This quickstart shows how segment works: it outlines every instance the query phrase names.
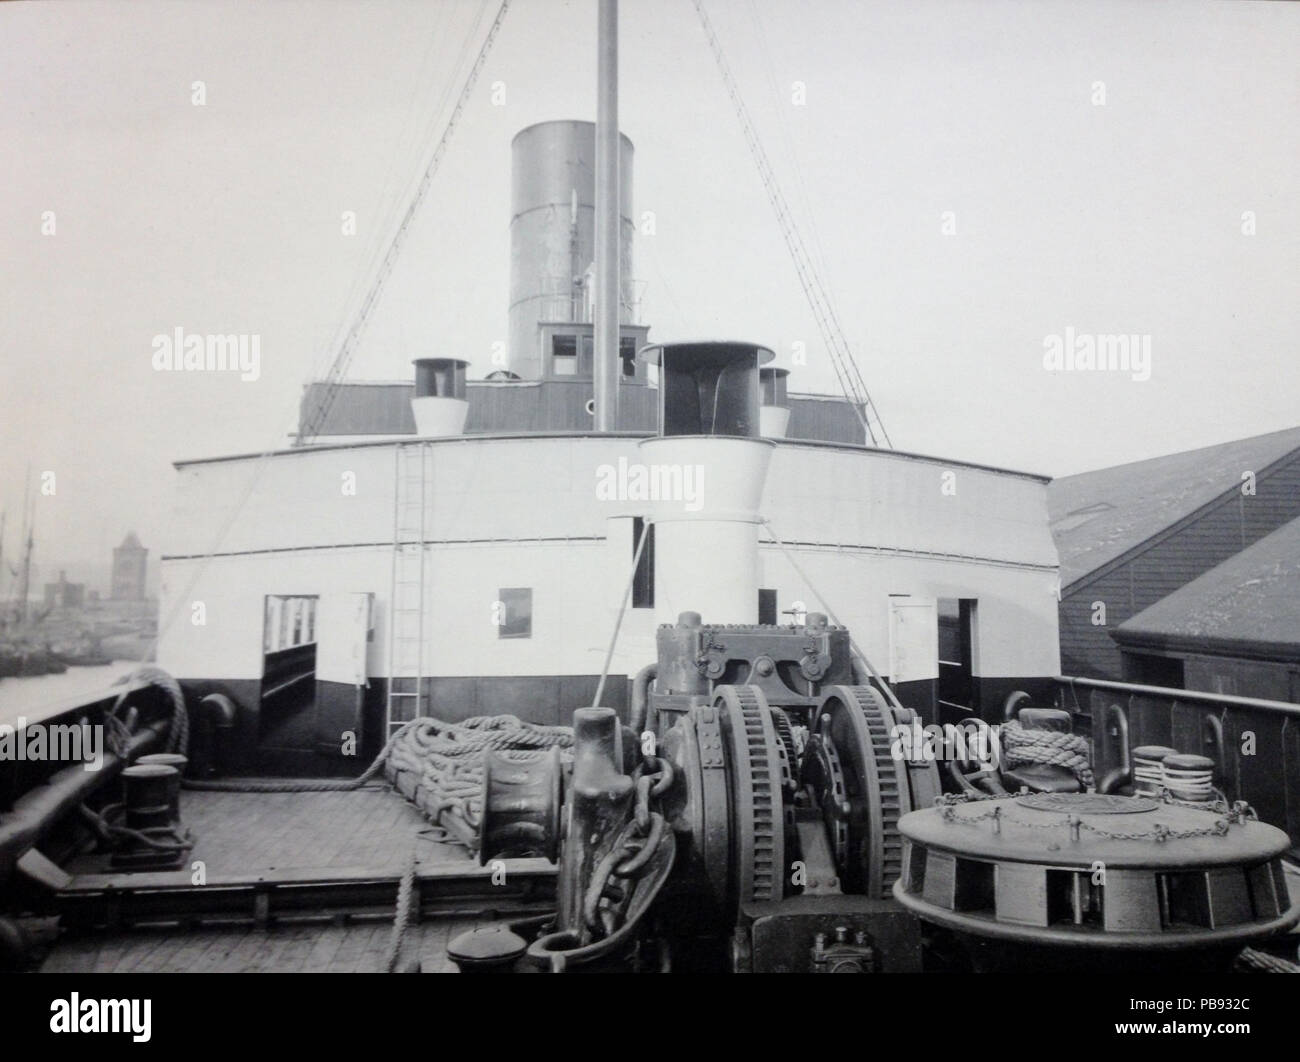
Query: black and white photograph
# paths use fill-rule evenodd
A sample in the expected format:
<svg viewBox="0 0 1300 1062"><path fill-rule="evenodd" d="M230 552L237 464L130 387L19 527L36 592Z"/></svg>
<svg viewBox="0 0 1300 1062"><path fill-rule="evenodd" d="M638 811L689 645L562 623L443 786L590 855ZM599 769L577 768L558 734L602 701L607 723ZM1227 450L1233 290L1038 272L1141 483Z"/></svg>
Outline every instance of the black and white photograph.
<svg viewBox="0 0 1300 1062"><path fill-rule="evenodd" d="M27 1000L12 1031L74 1044L163 1042L202 1013L269 1005L259 981L166 979L167 974L501 974L474 994L503 1008L564 978L515 982L514 974L885 974L883 1001L961 992L1080 1042L1244 1041L1295 1027L1267 973L1300 973L1300 7L1286 2L1078 0L50 0L0 4L0 964ZM363 985L366 1000L437 998L449 989L341 978L306 981L323 1010ZM1024 976L1061 978L1046 1011L1000 985Z"/></svg>

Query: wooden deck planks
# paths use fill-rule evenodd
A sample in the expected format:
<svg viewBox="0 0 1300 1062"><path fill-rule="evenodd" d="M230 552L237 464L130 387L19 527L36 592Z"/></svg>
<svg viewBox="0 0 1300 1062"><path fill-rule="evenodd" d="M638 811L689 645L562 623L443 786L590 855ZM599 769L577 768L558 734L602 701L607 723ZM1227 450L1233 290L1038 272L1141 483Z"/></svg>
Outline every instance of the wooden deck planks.
<svg viewBox="0 0 1300 1062"><path fill-rule="evenodd" d="M198 838L191 860L203 860L209 879L327 868L380 870L401 873L414 847L422 871L449 872L479 870L465 848L420 835L430 827L419 811L391 790L377 788L357 791L256 794L186 790L182 797L182 818ZM367 972L381 970L393 927L385 920L197 929L141 929L121 932L94 932L58 940L41 968L51 972L257 972L271 970L311 972ZM471 918L441 918L411 926L402 961L419 957L426 971L454 970L444 953L449 940L478 921ZM102 856L79 859L72 869L88 882L106 870Z"/></svg>
<svg viewBox="0 0 1300 1062"><path fill-rule="evenodd" d="M382 971L393 928L390 921L341 924L288 925L269 928L239 927L187 931L147 930L114 934L93 934L59 943L42 966L42 972L165 973L213 972L222 973L293 972L365 973ZM477 918L443 918L420 923L410 928L402 955L402 964L418 958L425 973L455 972L445 952L450 939L483 923Z"/></svg>
<svg viewBox="0 0 1300 1062"><path fill-rule="evenodd" d="M404 867L417 833L429 825L415 808L391 791L375 789L346 792L260 794L185 792L182 807L183 818L198 838L193 858L205 861L209 874L248 874L263 868L342 866ZM460 846L420 841L421 861L469 861L468 852Z"/></svg>
<svg viewBox="0 0 1300 1062"><path fill-rule="evenodd" d="M329 925L321 928L300 968L304 972L321 972L328 969L344 940L348 927L341 925Z"/></svg>

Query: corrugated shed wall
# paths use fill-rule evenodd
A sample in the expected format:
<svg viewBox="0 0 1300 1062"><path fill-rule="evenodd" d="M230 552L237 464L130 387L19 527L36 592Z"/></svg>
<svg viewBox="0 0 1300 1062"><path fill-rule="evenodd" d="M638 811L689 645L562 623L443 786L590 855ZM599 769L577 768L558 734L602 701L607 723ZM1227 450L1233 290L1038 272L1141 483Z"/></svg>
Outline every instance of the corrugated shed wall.
<svg viewBox="0 0 1300 1062"><path fill-rule="evenodd" d="M1064 592L1059 606L1062 667L1064 674L1120 680L1123 674L1121 654L1110 633L1115 627L1300 514L1300 453L1294 454L1257 475L1255 497L1245 497L1238 488L1149 542L1153 543L1082 579ZM1105 603L1105 626L1093 625L1094 601Z"/></svg>

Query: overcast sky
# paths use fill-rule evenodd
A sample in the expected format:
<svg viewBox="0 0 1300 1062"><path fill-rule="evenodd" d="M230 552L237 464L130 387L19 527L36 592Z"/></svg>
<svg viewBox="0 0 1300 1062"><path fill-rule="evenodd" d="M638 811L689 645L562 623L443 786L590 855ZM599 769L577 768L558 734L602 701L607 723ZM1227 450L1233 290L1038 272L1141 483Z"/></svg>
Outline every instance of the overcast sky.
<svg viewBox="0 0 1300 1062"><path fill-rule="evenodd" d="M1294 4L709 1L708 7L805 239L813 248L862 371L897 448L1061 475L1300 424L1300 225L1294 203L1300 180L1300 10ZM39 501L37 558L47 575L58 565L102 561L131 527L156 554L164 547L174 459L267 449L294 427L301 385L324 368L393 215L409 198L496 2L138 2L0 4L0 506L10 510L5 555L17 549L24 470L56 472L57 494ZM808 347L791 389L834 392L836 383L690 0L626 0L622 5L621 126L636 144L633 216L653 211L657 232L635 244L644 318L656 339L722 334L769 343L787 365L794 343ZM554 118L594 118L595 0L516 0L349 373L352 378L407 378L412 356L461 355L485 376L493 343L506 338L510 137L525 125ZM190 332L260 334L261 378L154 372L152 338L180 326ZM1150 376L1044 369L1046 336L1150 335ZM357 212L358 235L341 234L342 212ZM205 83L206 105L193 105L193 82Z"/></svg>

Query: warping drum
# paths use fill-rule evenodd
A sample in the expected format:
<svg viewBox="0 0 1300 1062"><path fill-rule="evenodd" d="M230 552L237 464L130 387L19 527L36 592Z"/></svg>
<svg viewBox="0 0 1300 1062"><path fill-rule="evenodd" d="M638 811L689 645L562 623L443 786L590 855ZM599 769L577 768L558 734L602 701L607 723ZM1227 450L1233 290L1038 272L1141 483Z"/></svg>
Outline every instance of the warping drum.
<svg viewBox="0 0 1300 1062"><path fill-rule="evenodd" d="M135 763L142 765L155 764L173 767L183 778L188 762L188 758L178 753L154 753L141 756ZM180 822L179 798L180 788L178 783L175 791L175 795L171 809L173 822Z"/></svg>
<svg viewBox="0 0 1300 1062"><path fill-rule="evenodd" d="M1175 754L1165 757L1162 763L1163 785L1177 799L1192 802L1206 802L1213 798L1213 777L1215 764L1212 759L1198 755Z"/></svg>
<svg viewBox="0 0 1300 1062"><path fill-rule="evenodd" d="M1290 902L1280 862L1291 843L1284 831L1256 820L1243 804L1228 812L1183 806L1143 796L1045 793L1025 796L957 803L911 812L898 822L904 841L904 873L894 889L895 898L923 919L955 931L963 940L979 942L982 955L998 950L1000 961L1033 953L1043 968L1060 961L1103 968L1136 950L1146 964L1160 957L1189 970L1196 961L1218 969L1246 944L1284 930L1300 920L1300 905ZM1179 757L1194 762L1176 770L1204 771L1205 757Z"/></svg>
<svg viewBox="0 0 1300 1062"><path fill-rule="evenodd" d="M1152 745L1136 747L1132 752L1134 793L1154 796L1158 794L1164 780L1162 764L1166 757L1177 754L1177 750L1165 746Z"/></svg>
<svg viewBox="0 0 1300 1062"><path fill-rule="evenodd" d="M125 824L129 829L140 831L175 825L174 809L178 807L181 775L178 770L170 765L153 763L135 765L122 770L124 788Z"/></svg>

